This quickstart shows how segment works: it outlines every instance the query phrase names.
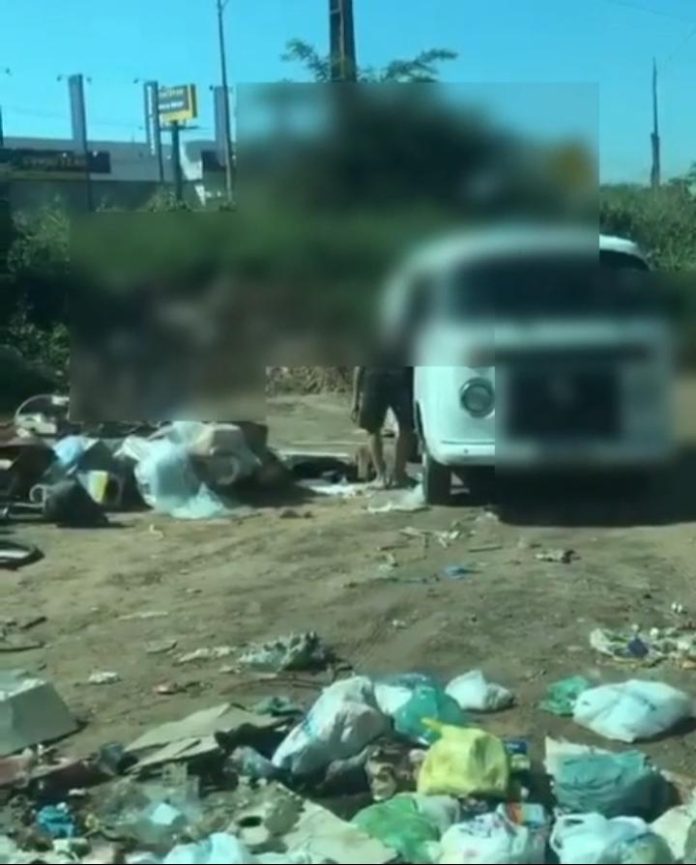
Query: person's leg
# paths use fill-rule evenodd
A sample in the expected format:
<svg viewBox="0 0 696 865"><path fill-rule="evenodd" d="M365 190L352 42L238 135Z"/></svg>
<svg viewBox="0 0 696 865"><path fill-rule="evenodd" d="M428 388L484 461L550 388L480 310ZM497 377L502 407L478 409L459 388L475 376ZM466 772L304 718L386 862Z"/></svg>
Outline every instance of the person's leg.
<svg viewBox="0 0 696 865"><path fill-rule="evenodd" d="M380 381L375 378L368 378L364 383L358 419L359 426L366 431L368 448L376 475L376 484L380 486L387 486L387 472L383 449L382 430L388 406L388 397Z"/></svg>
<svg viewBox="0 0 696 865"><path fill-rule="evenodd" d="M411 397L410 388L406 385L395 390L391 396L390 405L398 421L398 432L396 444L393 477L394 485L399 486L409 486L410 480L407 470L409 458L413 450L415 431L414 415Z"/></svg>
<svg viewBox="0 0 696 865"><path fill-rule="evenodd" d="M375 485L381 487L386 487L388 484L388 474L383 449L383 442L381 430L368 433L368 447L376 474Z"/></svg>
<svg viewBox="0 0 696 865"><path fill-rule="evenodd" d="M414 438L414 434L413 430L400 428L398 434L396 443L394 469L394 484L398 486L406 486L410 485L410 478L407 471L408 461L413 449Z"/></svg>

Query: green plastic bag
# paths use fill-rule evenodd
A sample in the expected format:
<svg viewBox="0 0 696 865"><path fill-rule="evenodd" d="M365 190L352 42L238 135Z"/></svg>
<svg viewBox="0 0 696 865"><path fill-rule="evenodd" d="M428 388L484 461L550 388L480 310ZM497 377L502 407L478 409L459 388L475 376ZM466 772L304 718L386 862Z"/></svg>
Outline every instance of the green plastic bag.
<svg viewBox="0 0 696 865"><path fill-rule="evenodd" d="M669 806L669 786L662 774L653 767L645 755L637 750L617 754L599 753L574 754L561 757L554 778L554 790L558 806L572 813L599 813L608 818L623 816L640 817L649 821L655 818Z"/></svg>
<svg viewBox="0 0 696 865"><path fill-rule="evenodd" d="M357 814L352 822L358 828L396 852L403 861L420 865L428 865L435 862L439 853L440 830L437 825L420 810L414 797L408 794L401 794L387 801L370 806Z"/></svg>
<svg viewBox="0 0 696 865"><path fill-rule="evenodd" d="M423 685L415 688L411 697L394 715L394 725L397 733L419 744L432 744L441 737L438 729L428 726L427 721L435 721L442 725L459 727L468 725L468 717L454 699L437 686Z"/></svg>
<svg viewBox="0 0 696 865"><path fill-rule="evenodd" d="M669 865L675 861L667 842L656 834L648 833L630 842L626 842L619 847L616 861L624 865Z"/></svg>
<svg viewBox="0 0 696 865"><path fill-rule="evenodd" d="M581 694L593 686L587 679L578 676L564 679L549 686L546 697L540 704L540 709L561 717L569 717L573 715L576 704Z"/></svg>

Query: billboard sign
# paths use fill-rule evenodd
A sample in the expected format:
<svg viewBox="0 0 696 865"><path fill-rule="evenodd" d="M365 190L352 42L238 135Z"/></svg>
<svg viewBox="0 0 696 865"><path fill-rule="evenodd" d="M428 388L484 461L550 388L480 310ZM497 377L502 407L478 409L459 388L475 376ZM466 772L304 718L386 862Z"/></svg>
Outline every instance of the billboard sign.
<svg viewBox="0 0 696 865"><path fill-rule="evenodd" d="M27 148L0 148L0 178L6 180L36 180L40 179L59 180L84 180L86 174L111 174L111 157L108 151L93 151L85 154L74 151L46 150Z"/></svg>
<svg viewBox="0 0 696 865"><path fill-rule="evenodd" d="M195 85L190 84L171 87L160 87L158 93L159 111L161 122L166 124L177 123L183 123L195 119L198 115L197 92Z"/></svg>

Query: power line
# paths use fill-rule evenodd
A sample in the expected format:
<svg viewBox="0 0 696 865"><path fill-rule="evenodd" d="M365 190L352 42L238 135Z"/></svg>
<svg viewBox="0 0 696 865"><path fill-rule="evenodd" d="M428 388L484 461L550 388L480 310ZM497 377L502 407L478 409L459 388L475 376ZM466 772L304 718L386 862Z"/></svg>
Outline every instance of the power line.
<svg viewBox="0 0 696 865"><path fill-rule="evenodd" d="M696 24L693 18L688 18L663 10L653 8L637 3L632 0L606 0L604 2L617 6L673 20L691 24Z"/></svg>
<svg viewBox="0 0 696 865"><path fill-rule="evenodd" d="M679 53L696 35L696 23L693 27L669 55L664 64L664 68L667 69L674 59Z"/></svg>

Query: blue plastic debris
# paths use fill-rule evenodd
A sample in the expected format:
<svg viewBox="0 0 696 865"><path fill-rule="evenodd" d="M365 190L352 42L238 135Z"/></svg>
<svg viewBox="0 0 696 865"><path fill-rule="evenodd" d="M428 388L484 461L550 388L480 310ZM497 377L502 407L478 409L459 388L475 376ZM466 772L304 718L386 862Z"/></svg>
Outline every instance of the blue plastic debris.
<svg viewBox="0 0 696 865"><path fill-rule="evenodd" d="M446 579L455 580L463 580L477 572L473 569L462 565L448 565L442 569L442 574Z"/></svg>
<svg viewBox="0 0 696 865"><path fill-rule="evenodd" d="M77 828L73 817L67 804L61 803L60 805L54 806L46 806L40 809L36 816L36 822L40 829L52 838L57 839L68 839L77 836Z"/></svg>

